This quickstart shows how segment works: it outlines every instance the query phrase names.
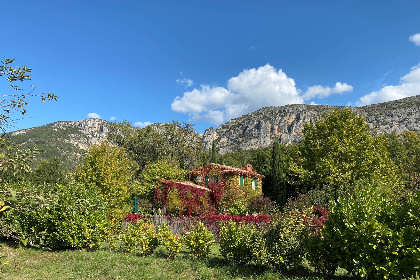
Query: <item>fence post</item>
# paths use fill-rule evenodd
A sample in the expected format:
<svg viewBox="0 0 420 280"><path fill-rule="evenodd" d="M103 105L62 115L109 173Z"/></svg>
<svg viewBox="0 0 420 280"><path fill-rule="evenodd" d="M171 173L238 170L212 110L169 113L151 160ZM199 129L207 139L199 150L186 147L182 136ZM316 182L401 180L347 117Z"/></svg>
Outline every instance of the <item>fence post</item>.
<svg viewBox="0 0 420 280"><path fill-rule="evenodd" d="M133 210L133 214L137 214L138 212L138 199L136 198L134 198L133 203L134 205Z"/></svg>

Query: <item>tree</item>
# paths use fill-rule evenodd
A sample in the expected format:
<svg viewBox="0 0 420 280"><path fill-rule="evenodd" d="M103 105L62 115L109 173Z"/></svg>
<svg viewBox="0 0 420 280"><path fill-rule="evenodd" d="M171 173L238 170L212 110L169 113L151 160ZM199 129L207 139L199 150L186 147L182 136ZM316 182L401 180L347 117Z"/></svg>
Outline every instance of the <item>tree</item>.
<svg viewBox="0 0 420 280"><path fill-rule="evenodd" d="M51 93L46 95L43 93L39 94L35 94L34 91L38 87L34 87L29 91L25 91L14 83L19 82L30 81L32 69L25 66L21 67L13 67L14 59L7 58L0 62L0 77L5 77L9 83L9 87L12 89L12 93L2 92L1 95L3 99L0 102L0 107L2 111L0 113L0 129L3 133L0 139L0 171L21 170L30 171L29 162L37 152L37 150L22 150L13 142L4 138L4 137L14 121L12 118L12 114L19 113L24 116L26 112L25 106L28 105L30 97L40 97L42 102L46 100L57 100L57 96Z"/></svg>
<svg viewBox="0 0 420 280"><path fill-rule="evenodd" d="M214 139L213 139L212 143L211 152L211 157L210 162L213 163L217 163L217 152L218 154L217 150L216 143Z"/></svg>
<svg viewBox="0 0 420 280"><path fill-rule="evenodd" d="M136 161L139 166L139 173L147 164L157 162L160 160L169 161L183 169L192 169L200 165L203 159L204 147L199 134L195 132L193 126L189 124L182 125L175 121L173 123L153 124L141 129L131 126L131 123L126 122L113 124L111 128L108 136L112 143L124 148L130 157Z"/></svg>
<svg viewBox="0 0 420 280"><path fill-rule="evenodd" d="M399 190L400 182L395 173L395 167L389 159L389 155L383 142L378 138L373 138L369 133L368 126L363 117L355 115L349 108L345 108L340 111L336 110L329 114L325 114L323 120L319 120L313 125L306 124L303 133L303 139L299 147L300 158L295 166L295 170L299 175L300 183L304 184L310 189L315 188L322 189L326 188L335 193L340 190L353 191L365 186L376 186L386 192L393 192Z"/></svg>
<svg viewBox="0 0 420 280"><path fill-rule="evenodd" d="M88 187L97 189L102 197L107 201L110 206L111 210L116 216L116 217L129 209L131 204L131 196L133 192L132 185L132 179L138 167L136 163L128 157L125 151L122 147L113 146L109 142L105 141L104 142L91 146L82 164L77 167L74 175L76 182L83 184Z"/></svg>
<svg viewBox="0 0 420 280"><path fill-rule="evenodd" d="M386 143L390 156L394 163L398 168L404 180L406 185L409 190L414 191L419 188L420 180L420 133L413 131L406 131L400 135L394 134L396 133L382 135L382 137Z"/></svg>
<svg viewBox="0 0 420 280"><path fill-rule="evenodd" d="M30 180L36 184L50 183L51 184L61 184L66 182L66 172L63 165L57 157L55 157L47 161L47 160L41 161L33 172L30 176Z"/></svg>
<svg viewBox="0 0 420 280"><path fill-rule="evenodd" d="M163 179L170 180L185 180L187 173L187 171L176 166L175 166L168 161L158 161L158 162L147 164L143 170L140 175L140 188L136 191L140 198L146 199L151 202L153 198L154 193L156 184Z"/></svg>
<svg viewBox="0 0 420 280"><path fill-rule="evenodd" d="M272 183L270 196L274 199L281 208L287 203L287 187L285 165L286 164L284 152L284 147L277 141L273 144L272 159L271 157L272 164L271 173L270 175Z"/></svg>

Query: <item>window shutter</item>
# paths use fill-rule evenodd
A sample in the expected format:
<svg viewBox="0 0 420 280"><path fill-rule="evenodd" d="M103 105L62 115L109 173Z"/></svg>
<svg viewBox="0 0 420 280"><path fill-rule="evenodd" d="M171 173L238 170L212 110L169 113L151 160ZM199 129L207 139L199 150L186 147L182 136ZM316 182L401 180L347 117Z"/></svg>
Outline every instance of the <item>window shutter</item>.
<svg viewBox="0 0 420 280"><path fill-rule="evenodd" d="M258 180L259 179L255 178L254 179L255 190L259 189L258 188Z"/></svg>
<svg viewBox="0 0 420 280"><path fill-rule="evenodd" d="M208 187L208 185L209 177L207 176L205 176L205 186Z"/></svg>
<svg viewBox="0 0 420 280"><path fill-rule="evenodd" d="M244 185L244 180L243 175L240 175L239 182L241 187L242 186Z"/></svg>

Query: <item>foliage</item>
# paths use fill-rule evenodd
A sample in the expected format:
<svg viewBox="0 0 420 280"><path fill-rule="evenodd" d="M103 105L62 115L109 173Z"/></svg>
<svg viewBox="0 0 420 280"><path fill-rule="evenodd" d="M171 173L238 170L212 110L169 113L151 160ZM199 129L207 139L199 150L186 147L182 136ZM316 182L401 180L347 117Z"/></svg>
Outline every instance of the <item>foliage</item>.
<svg viewBox="0 0 420 280"><path fill-rule="evenodd" d="M36 168L30 175L30 181L36 184L50 183L51 184L57 183L59 184L66 183L66 172L62 164L58 158L54 157L48 161L44 160L40 162Z"/></svg>
<svg viewBox="0 0 420 280"><path fill-rule="evenodd" d="M186 235L185 239L185 243L194 257L199 258L205 258L210 254L211 247L214 242L214 237L212 232L206 228L202 222L198 222L194 228Z"/></svg>
<svg viewBox="0 0 420 280"><path fill-rule="evenodd" d="M233 174L228 176L225 175L222 198L220 200L219 205L219 213L227 212L231 215L245 215L250 212L250 204L254 199L262 194L261 186L256 191L251 188L253 178L247 177L244 176L244 186L239 185L239 174Z"/></svg>
<svg viewBox="0 0 420 280"><path fill-rule="evenodd" d="M241 200L237 200L239 201L236 201L228 207L227 212L229 215L236 216L244 216L248 214L248 208L246 204Z"/></svg>
<svg viewBox="0 0 420 280"><path fill-rule="evenodd" d="M89 248L98 246L103 237L104 229L108 226L106 221L107 205L99 199L97 191L79 184L61 185L44 185L33 187L21 183L20 185L10 186L10 189L2 188L1 197L11 208L0 217L1 231L1 236L20 242L24 245L43 247L52 249L73 248Z"/></svg>
<svg viewBox="0 0 420 280"><path fill-rule="evenodd" d="M306 221L312 210L312 208L306 208L301 211L294 209L290 209L286 208L286 210L276 218L274 218L271 226L264 236L266 244L268 260L267 261L269 264L277 269L283 270L296 268L302 265L304 254L303 242L308 232Z"/></svg>
<svg viewBox="0 0 420 280"><path fill-rule="evenodd" d="M194 185L188 182L180 182L165 180L156 186L154 204L156 208L160 209L164 207L166 208L166 214L177 215L175 216L182 215L195 216L214 213L222 196L217 196L220 192L219 189L224 187L224 181L217 184L213 182L208 184L210 189ZM214 190L211 192L208 190Z"/></svg>
<svg viewBox="0 0 420 280"><path fill-rule="evenodd" d="M168 250L169 254L169 259L172 259L178 254L184 243L184 239L181 235L177 234L173 234L170 230L168 225L164 222L162 225L158 227L158 237L162 245L164 245L167 250Z"/></svg>
<svg viewBox="0 0 420 280"><path fill-rule="evenodd" d="M284 147L277 140L273 146L272 156L271 163L272 164L270 177L271 179L271 188L269 194L272 198L276 201L280 208L283 208L287 201L287 193L286 176L287 176L285 168L286 162L284 152Z"/></svg>
<svg viewBox="0 0 420 280"><path fill-rule="evenodd" d="M153 224L149 222L140 220L134 223L129 223L123 230L120 236L123 242L122 247L123 251L131 253L135 252L142 256L146 256L152 254L156 248L159 244L158 238L155 233L155 228Z"/></svg>
<svg viewBox="0 0 420 280"><path fill-rule="evenodd" d="M131 182L137 168L136 163L129 158L123 148L114 146L105 141L99 144L91 146L84 160L83 165L79 165L75 172L75 180L89 188L97 190L100 195L109 205L112 212L112 218L119 220L122 218L122 214L128 212L131 206L131 199L133 192Z"/></svg>
<svg viewBox="0 0 420 280"><path fill-rule="evenodd" d="M340 191L355 191L366 186L376 186L385 193L394 193L399 190L400 182L395 173L395 169L382 140L373 138L369 133L368 126L362 116L356 116L350 109L344 108L340 112L335 110L330 114L324 114L324 120L319 120L312 126L307 124L304 129L302 142L299 146L300 158L294 168L300 177L300 182L305 184L310 188L328 188L331 195L336 197Z"/></svg>
<svg viewBox="0 0 420 280"><path fill-rule="evenodd" d="M182 232L187 231L194 225L200 222L203 223L206 228L211 231L216 239L219 239L220 235L220 230L221 224L225 224L230 221L236 223L253 224L257 227L261 229L267 227L271 222L271 216L264 214L257 215L237 216L233 216L224 214L226 215L203 215L198 217L184 216L177 217L173 216L159 216L166 220L169 224L181 226ZM125 216L124 221L132 223L141 220L149 221L153 221L152 217L146 215L136 214L129 214Z"/></svg>
<svg viewBox="0 0 420 280"><path fill-rule="evenodd" d="M385 141L388 150L390 154L390 157L398 168L403 177L408 190L411 191L417 191L420 187L420 133L413 131L407 131L398 136L394 133L390 134L382 135Z"/></svg>
<svg viewBox="0 0 420 280"><path fill-rule="evenodd" d="M248 263L252 260L253 254L252 248L253 244L253 239L256 233L255 225L252 224L238 223L232 221L222 226L220 232L220 253L228 262L233 263L244 264Z"/></svg>
<svg viewBox="0 0 420 280"><path fill-rule="evenodd" d="M269 197L264 197L264 195L259 195L251 200L249 205L249 209L250 213L255 214L263 214L261 213L268 214L277 211L277 207L276 203L272 201Z"/></svg>
<svg viewBox="0 0 420 280"><path fill-rule="evenodd" d="M164 179L169 180L175 180L177 181L184 180L186 176L187 171L175 166L167 160L163 160L152 163L146 165L140 174L139 179L139 188L135 190L138 197L146 199L152 202L154 194L155 187L158 183Z"/></svg>
<svg viewBox="0 0 420 280"><path fill-rule="evenodd" d="M11 207L6 205L5 206L5 202L1 200L0 201L0 213L4 211L5 211Z"/></svg>
<svg viewBox="0 0 420 280"><path fill-rule="evenodd" d="M420 263L420 235L420 198L418 194L399 204L394 197L384 197L374 189L367 189L355 194L339 197L337 202L332 202L331 211L327 222L321 232L311 237L308 248L308 260L322 272L332 274L337 267L337 264L346 269L348 272L363 278L374 279L400 279L412 277L419 273Z"/></svg>
<svg viewBox="0 0 420 280"><path fill-rule="evenodd" d="M200 137L195 131L193 125L184 123L183 125L177 122L160 124L153 124L141 129L131 126L131 123L126 122L113 124L108 135L111 142L125 149L130 157L136 161L139 166L140 173L146 165L155 162L166 160L174 164L178 164L181 169L191 169L201 164L202 156L204 152L204 147Z"/></svg>
<svg viewBox="0 0 420 280"><path fill-rule="evenodd" d="M18 82L23 82L31 79L31 74L32 70L25 65L21 67L17 67L13 68L14 59L5 58L0 64L0 77L5 76L10 85L14 93L9 94L3 93L2 96L3 98L0 102L0 108L4 109L0 116L0 128L6 133L6 127L10 126L10 122L12 121L11 116L15 113L20 113L25 116L26 112L25 106L28 105L28 98L36 96L40 97L42 102L45 102L45 100L57 100L57 96L51 93L46 95L46 97L44 93L38 94L34 94L33 92L35 88L28 92L26 92L21 88L13 83Z"/></svg>
<svg viewBox="0 0 420 280"><path fill-rule="evenodd" d="M6 77L12 92L8 93L5 92L1 94L3 99L0 102L0 107L2 111L0 114L0 129L4 132L0 140L0 172L11 170L14 172L21 171L30 171L30 161L37 152L37 150L19 149L19 146L12 141L3 138L7 130L11 127L13 122L12 115L18 113L25 115L26 111L25 106L28 105L28 100L32 97L40 97L42 102L46 100L57 100L57 96L51 93L45 96L45 93L38 94L34 94L34 88L28 92L16 85L15 82L22 82L30 80L32 70L25 66L13 68L14 59L5 58L0 64L0 77Z"/></svg>

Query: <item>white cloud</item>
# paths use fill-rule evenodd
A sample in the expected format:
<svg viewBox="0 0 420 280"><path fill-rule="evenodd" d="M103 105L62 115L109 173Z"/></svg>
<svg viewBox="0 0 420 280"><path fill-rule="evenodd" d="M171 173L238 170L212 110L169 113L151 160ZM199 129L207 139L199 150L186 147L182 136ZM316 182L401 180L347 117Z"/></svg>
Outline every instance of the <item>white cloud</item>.
<svg viewBox="0 0 420 280"><path fill-rule="evenodd" d="M135 122L134 125L135 126L142 128L146 127L147 126L152 124L152 123L147 121L145 122L137 121L139 122Z"/></svg>
<svg viewBox="0 0 420 280"><path fill-rule="evenodd" d="M414 34L409 37L409 40L415 44L415 46L420 46L420 33L416 33L418 34Z"/></svg>
<svg viewBox="0 0 420 280"><path fill-rule="evenodd" d="M175 81L179 84L177 85L184 86L185 88L190 87L193 85L193 80L191 79L184 78L182 79L178 79Z"/></svg>
<svg viewBox="0 0 420 280"><path fill-rule="evenodd" d="M419 64L411 68L411 71L407 74L400 78L400 84L395 86L386 86L381 89L377 91L372 92L360 98L356 103L358 106L362 106L367 105L384 102L395 100L420 94L420 64Z"/></svg>
<svg viewBox="0 0 420 280"><path fill-rule="evenodd" d="M324 98L329 96L333 94L341 94L345 92L350 92L354 91L352 86L345 83L343 83L337 82L333 88L332 88L325 86L317 85L309 87L305 93L304 92L303 98L306 100L316 98Z"/></svg>
<svg viewBox="0 0 420 280"><path fill-rule="evenodd" d="M117 118L113 116L114 117L110 117L111 122L112 121L115 121Z"/></svg>
<svg viewBox="0 0 420 280"><path fill-rule="evenodd" d="M257 47L255 45L251 45L249 48L251 50L253 50Z"/></svg>
<svg viewBox="0 0 420 280"><path fill-rule="evenodd" d="M207 85L202 85L200 89L194 89L189 92L185 92L183 98L176 97L171 106L172 110L177 112L188 113L201 113L205 111L222 107L229 102L232 97L230 92L224 88L220 87L215 87L211 88Z"/></svg>
<svg viewBox="0 0 420 280"><path fill-rule="evenodd" d="M96 118L100 119L101 118L99 114L95 113L88 113L87 116L89 118Z"/></svg>
<svg viewBox="0 0 420 280"><path fill-rule="evenodd" d="M208 85L201 85L201 87L184 93L182 97L177 96L171 105L172 110L177 112L188 113L192 121L206 121L218 125L224 122L267 106L281 106L289 104L299 104L303 103L305 99L300 90L296 88L295 81L287 76L281 69L277 70L272 66L268 64L255 69L255 68L243 70L239 75L228 80L227 87L212 87ZM334 93L340 93L353 90L352 86L342 83L336 83L335 87L331 88L319 86L309 88L311 90L306 99L320 96L325 97Z"/></svg>

